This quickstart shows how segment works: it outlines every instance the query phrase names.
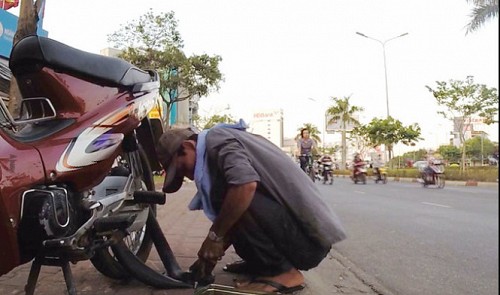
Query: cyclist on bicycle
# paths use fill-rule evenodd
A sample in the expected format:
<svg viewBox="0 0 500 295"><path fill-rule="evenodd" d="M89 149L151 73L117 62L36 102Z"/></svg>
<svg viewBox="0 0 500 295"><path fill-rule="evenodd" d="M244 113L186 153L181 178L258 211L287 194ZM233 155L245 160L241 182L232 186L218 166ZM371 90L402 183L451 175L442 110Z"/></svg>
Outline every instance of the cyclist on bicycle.
<svg viewBox="0 0 500 295"><path fill-rule="evenodd" d="M316 149L316 144L314 140L309 137L309 130L305 128L304 127L301 131L300 135L301 135L297 142L298 152L300 162L300 166L302 170L306 172L306 168L308 164L308 163L312 163L312 151Z"/></svg>

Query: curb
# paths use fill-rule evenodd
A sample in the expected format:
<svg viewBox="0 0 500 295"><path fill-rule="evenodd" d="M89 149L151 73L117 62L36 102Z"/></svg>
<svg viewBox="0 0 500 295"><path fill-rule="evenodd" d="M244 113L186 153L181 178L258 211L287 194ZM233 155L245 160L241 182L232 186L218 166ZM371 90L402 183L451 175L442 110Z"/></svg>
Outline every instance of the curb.
<svg viewBox="0 0 500 295"><path fill-rule="evenodd" d="M462 181L446 180L446 185L463 186L484 187L498 187L499 185L498 181L496 182L479 182L474 180ZM391 177L393 178L388 178L388 181L399 182L410 182L414 183L418 182L416 178ZM336 178L349 178L348 176L344 175L335 175Z"/></svg>
<svg viewBox="0 0 500 295"><path fill-rule="evenodd" d="M478 186L478 182L477 181L469 180L465 182L465 186Z"/></svg>

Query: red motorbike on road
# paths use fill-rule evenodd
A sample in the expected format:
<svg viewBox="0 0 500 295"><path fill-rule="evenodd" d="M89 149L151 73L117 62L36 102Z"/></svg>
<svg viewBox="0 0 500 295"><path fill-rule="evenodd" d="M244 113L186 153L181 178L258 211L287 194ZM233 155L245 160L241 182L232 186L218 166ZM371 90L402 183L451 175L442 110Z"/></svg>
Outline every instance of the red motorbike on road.
<svg viewBox="0 0 500 295"><path fill-rule="evenodd" d="M354 162L353 165L353 174L351 177L351 178L356 185L359 182L365 184L366 184L367 180L367 173L366 164L364 161L360 161L358 162Z"/></svg>
<svg viewBox="0 0 500 295"><path fill-rule="evenodd" d="M50 39L37 36L28 36L17 43L12 50L9 67L17 81L22 98L20 116L14 120L0 98L0 258L0 275L6 274L15 267L33 260L25 294L33 294L40 268L44 265L62 266L69 294L75 294L69 263L89 259L97 270L108 277L122 280L132 276L155 287L192 287L176 262L155 218L156 206L165 202L165 195L155 191L152 170L161 170L154 148L161 131L148 117L148 113L160 104L159 79L156 72L140 70L124 60L84 52ZM151 275L145 263L153 244L157 249L161 247L160 255L167 271L166 275Z"/></svg>

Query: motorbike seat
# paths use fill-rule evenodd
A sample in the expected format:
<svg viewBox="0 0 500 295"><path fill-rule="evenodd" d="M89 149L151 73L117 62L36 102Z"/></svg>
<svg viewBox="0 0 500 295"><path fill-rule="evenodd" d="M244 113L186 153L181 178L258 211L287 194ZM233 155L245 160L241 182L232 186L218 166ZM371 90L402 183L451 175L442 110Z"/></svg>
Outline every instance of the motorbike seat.
<svg viewBox="0 0 500 295"><path fill-rule="evenodd" d="M100 80L120 86L133 86L138 83L150 82L151 78L150 74L119 58L109 57L91 53L80 50L51 39L35 35L31 35L24 38L15 45L12 50L9 63L9 67L14 74L21 73L26 70L30 71L38 65L42 65L57 70Z"/></svg>

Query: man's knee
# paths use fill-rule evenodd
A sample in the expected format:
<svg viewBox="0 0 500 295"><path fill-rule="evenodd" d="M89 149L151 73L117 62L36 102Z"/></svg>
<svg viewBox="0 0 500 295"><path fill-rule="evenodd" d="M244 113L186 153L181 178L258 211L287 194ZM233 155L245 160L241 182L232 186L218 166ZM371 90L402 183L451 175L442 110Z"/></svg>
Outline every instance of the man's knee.
<svg viewBox="0 0 500 295"><path fill-rule="evenodd" d="M293 257L290 257L291 261L295 268L306 271L316 267L325 259L329 252L330 252L331 248L325 249L319 247L315 249L309 249L309 251L305 251L298 255L293 255Z"/></svg>

